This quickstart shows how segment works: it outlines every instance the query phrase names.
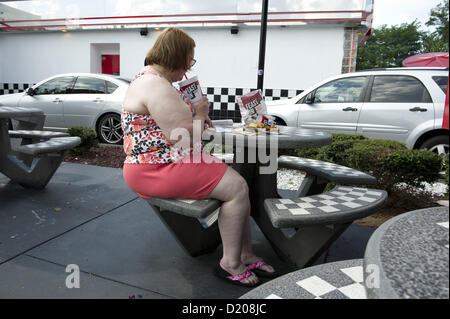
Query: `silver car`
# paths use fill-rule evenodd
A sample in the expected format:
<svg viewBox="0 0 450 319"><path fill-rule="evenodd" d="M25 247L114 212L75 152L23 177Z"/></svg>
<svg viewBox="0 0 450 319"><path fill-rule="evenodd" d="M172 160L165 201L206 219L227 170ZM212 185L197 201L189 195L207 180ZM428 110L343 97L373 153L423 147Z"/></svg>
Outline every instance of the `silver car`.
<svg viewBox="0 0 450 319"><path fill-rule="evenodd" d="M269 114L275 117L278 124L339 133L356 134L362 134L370 138L387 139L396 140L406 144L410 148L426 148L441 154L449 154L449 137L448 122L444 125L444 114L445 102L449 73L448 68L392 68L389 69L370 70L344 74L329 78L309 88L294 98L266 102Z"/></svg>
<svg viewBox="0 0 450 319"><path fill-rule="evenodd" d="M90 127L96 131L101 142L111 144L118 144L122 143L121 114L122 103L130 80L111 75L84 73L68 73L53 76L42 81L29 88L25 92L0 96L0 106L10 106L33 107L42 109L46 116L44 127L51 130L65 130L70 127L79 126Z"/></svg>

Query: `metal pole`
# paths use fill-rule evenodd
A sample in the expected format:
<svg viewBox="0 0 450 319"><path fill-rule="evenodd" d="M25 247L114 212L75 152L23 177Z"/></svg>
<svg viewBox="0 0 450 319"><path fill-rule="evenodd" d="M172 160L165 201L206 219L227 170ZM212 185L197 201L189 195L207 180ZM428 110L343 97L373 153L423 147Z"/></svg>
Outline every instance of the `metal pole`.
<svg viewBox="0 0 450 319"><path fill-rule="evenodd" d="M268 0L263 0L262 3L261 24L260 29L260 40L259 55L258 74L258 78L257 89L261 89L262 93L264 94L263 88L264 72L265 56L266 38L267 22Z"/></svg>

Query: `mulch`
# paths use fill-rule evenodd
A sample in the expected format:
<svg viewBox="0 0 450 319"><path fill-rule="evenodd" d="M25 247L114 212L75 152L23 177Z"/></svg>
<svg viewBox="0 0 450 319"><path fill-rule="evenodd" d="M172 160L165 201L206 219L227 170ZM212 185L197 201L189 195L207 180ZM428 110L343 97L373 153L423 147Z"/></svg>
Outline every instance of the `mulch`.
<svg viewBox="0 0 450 319"><path fill-rule="evenodd" d="M91 148L89 153L84 154L80 155L66 155L64 161L67 162L107 167L118 168L122 168L126 156L123 150L122 145L99 145Z"/></svg>

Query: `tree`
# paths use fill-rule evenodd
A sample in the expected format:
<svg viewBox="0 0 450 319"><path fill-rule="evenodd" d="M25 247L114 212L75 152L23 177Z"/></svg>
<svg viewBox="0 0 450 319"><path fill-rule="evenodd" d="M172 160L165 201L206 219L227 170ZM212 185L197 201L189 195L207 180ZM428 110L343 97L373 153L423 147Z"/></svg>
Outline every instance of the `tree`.
<svg viewBox="0 0 450 319"><path fill-rule="evenodd" d="M417 20L410 24L404 23L399 26L393 26L389 27L384 25L377 29L372 29L372 34L367 41L364 46L358 48L358 52L356 69L361 70L373 68L398 67L402 67L402 61L410 56L422 53L433 52L449 52L449 0L445 0L431 10L429 19L426 23L427 26L435 26L436 30L431 33L420 30L420 24Z"/></svg>
<svg viewBox="0 0 450 319"><path fill-rule="evenodd" d="M356 69L361 70L374 68L401 67L403 60L412 55L418 54L422 52L422 40L426 33L420 30L420 24L417 20L411 23L404 23L399 26L395 25L390 27L383 25L379 29L374 29L372 34L367 41L364 46L358 48L358 52Z"/></svg>
<svg viewBox="0 0 450 319"><path fill-rule="evenodd" d="M444 0L444 2L440 4L436 7L431 10L429 20L425 24L428 26L435 26L437 30L428 35L424 39L424 52L437 52L442 51L449 52L449 0Z"/></svg>

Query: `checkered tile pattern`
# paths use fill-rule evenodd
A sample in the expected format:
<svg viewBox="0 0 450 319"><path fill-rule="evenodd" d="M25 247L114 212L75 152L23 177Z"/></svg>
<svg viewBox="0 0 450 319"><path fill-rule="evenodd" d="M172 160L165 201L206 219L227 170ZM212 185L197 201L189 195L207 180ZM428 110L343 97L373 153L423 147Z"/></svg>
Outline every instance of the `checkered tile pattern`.
<svg viewBox="0 0 450 319"><path fill-rule="evenodd" d="M332 263L315 266L296 271L292 273L273 280L255 289L240 298L245 299L251 299L255 298L262 299L367 299L364 285L363 274L363 260L357 260L347 261L347 264L351 264L346 267L338 263Z"/></svg>
<svg viewBox="0 0 450 319"><path fill-rule="evenodd" d="M363 267L360 266L355 267L340 269L339 275L346 278L341 279L344 281L350 281L344 286L335 285L320 277L320 274L302 280L295 283L312 295L316 299L327 299L333 295L332 299L336 299L336 295L341 297L343 299L366 299L365 289L363 283Z"/></svg>
<svg viewBox="0 0 450 319"><path fill-rule="evenodd" d="M294 168L302 170L303 169L309 172L315 173L320 172L322 176L327 178L336 182L349 182L361 184L368 183L375 183L377 179L365 173L352 168L347 167L328 162L292 156L279 156L278 163L279 167Z"/></svg>
<svg viewBox="0 0 450 319"><path fill-rule="evenodd" d="M228 88L206 87L201 89L207 96L212 105L210 112L211 119L232 119L236 122L241 122L241 117L239 107L237 103L236 97L248 93L257 88ZM278 100L284 98L291 98L303 92L302 90L272 89L264 89L265 101Z"/></svg>
<svg viewBox="0 0 450 319"><path fill-rule="evenodd" d="M343 222L349 219L350 215L355 219L360 218L354 215L359 213L364 214L369 206L374 207L378 204L382 204L386 197L386 192L381 190L342 186L338 186L332 190L322 194L305 197L287 199L269 199L265 200L265 207L273 225L279 228L294 227L306 222L314 223L315 220L325 221L331 217L335 220L339 219Z"/></svg>
<svg viewBox="0 0 450 319"><path fill-rule="evenodd" d="M0 95L2 95L18 93L22 92L33 85L34 84L20 83L1 83L0 86Z"/></svg>

